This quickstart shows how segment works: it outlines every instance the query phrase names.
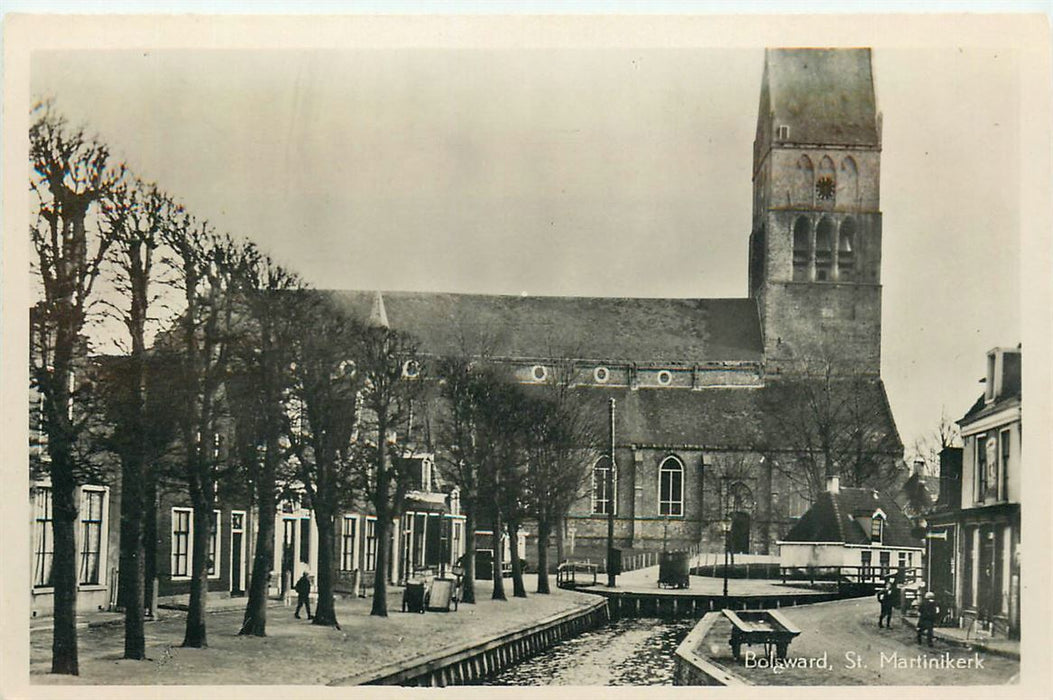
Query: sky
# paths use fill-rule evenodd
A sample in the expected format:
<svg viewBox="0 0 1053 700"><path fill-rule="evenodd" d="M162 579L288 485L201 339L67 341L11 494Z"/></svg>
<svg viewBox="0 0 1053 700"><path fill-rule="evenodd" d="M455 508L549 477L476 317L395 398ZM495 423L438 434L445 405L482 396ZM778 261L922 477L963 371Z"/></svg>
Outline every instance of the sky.
<svg viewBox="0 0 1053 700"><path fill-rule="evenodd" d="M746 297L747 245L751 224L751 166L764 48L583 48L556 49L416 48L229 50L37 51L31 61L32 95L53 97L59 111L99 135L139 176L156 183L218 229L251 239L317 287L549 295L676 297ZM980 47L874 49L873 62L878 103L883 119L882 374L904 445L934 431L942 415L959 419L980 393L987 349L1021 343L1021 307L1022 63L1017 52L994 42Z"/></svg>

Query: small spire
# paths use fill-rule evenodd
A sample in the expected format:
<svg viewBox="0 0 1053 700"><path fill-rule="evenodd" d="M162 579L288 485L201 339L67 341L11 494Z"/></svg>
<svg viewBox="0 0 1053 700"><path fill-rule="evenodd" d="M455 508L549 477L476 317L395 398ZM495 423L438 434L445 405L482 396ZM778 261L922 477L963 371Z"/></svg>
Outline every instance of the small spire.
<svg viewBox="0 0 1053 700"><path fill-rule="evenodd" d="M368 321L369 326L373 327L390 328L381 292L378 290L375 295L372 307Z"/></svg>

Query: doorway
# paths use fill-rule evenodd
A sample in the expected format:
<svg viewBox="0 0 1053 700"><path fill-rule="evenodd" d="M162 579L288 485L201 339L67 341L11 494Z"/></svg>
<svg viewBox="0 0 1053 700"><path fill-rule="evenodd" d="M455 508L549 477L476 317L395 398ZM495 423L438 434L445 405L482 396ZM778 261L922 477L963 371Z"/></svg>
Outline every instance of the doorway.
<svg viewBox="0 0 1053 700"><path fill-rule="evenodd" d="M749 553L750 549L750 531L751 519L749 514L745 512L739 511L731 514L730 548L732 553Z"/></svg>

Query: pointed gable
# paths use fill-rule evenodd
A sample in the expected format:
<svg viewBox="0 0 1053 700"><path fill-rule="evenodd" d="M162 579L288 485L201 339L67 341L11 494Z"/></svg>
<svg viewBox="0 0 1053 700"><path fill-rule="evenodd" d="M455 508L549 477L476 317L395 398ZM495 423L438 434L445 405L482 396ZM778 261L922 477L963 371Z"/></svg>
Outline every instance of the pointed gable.
<svg viewBox="0 0 1053 700"><path fill-rule="evenodd" d="M885 519L882 540L879 544L886 547L921 547L921 542L913 536L911 523L893 499L876 490L861 488L841 488L838 493L822 492L812 506L790 530L784 538L784 542L825 542L864 545L871 544L870 535L861 522L866 522L879 511Z"/></svg>

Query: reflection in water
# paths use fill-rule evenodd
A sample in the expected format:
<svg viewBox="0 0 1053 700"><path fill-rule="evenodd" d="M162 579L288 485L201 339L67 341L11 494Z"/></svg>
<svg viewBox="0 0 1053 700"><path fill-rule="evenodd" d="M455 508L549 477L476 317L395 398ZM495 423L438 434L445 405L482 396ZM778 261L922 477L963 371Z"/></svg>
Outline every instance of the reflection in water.
<svg viewBox="0 0 1053 700"><path fill-rule="evenodd" d="M604 627L564 641L537 655L501 672L484 682L485 685L671 685L674 671L674 651L698 621L692 620L625 619L614 622Z"/></svg>

